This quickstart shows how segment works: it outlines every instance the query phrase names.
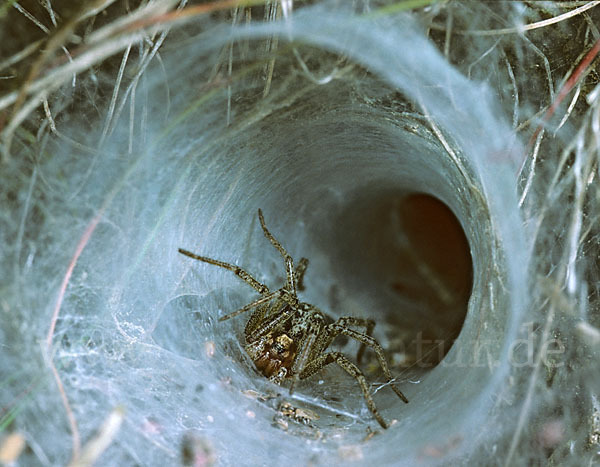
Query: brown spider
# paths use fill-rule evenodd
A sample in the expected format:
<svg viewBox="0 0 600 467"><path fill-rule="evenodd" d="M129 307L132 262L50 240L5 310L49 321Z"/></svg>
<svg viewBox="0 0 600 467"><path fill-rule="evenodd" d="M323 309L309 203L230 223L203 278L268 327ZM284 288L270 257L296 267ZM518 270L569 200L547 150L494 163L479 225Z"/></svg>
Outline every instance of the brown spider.
<svg viewBox="0 0 600 467"><path fill-rule="evenodd" d="M378 411L369 390L366 378L358 367L340 352L325 352L337 335L345 335L361 342L356 359L359 365L366 346L370 347L375 351L380 365L393 391L407 404L407 397L395 386L381 346L371 335L375 324L374 320L351 317L342 317L329 324L323 312L313 305L299 301L297 290L303 290L302 281L309 261L302 257L295 268L292 258L266 227L262 212L259 208L258 215L265 236L284 258L287 280L283 287L273 291L238 266L195 254L180 248L179 252L189 257L230 270L260 293L261 297L238 310L221 317L219 321L227 320L255 308L245 327L245 349L261 373L275 383L280 384L286 379L291 379L290 395L296 382L309 377L330 363L335 362L358 381L369 409L382 427L387 429L388 425ZM358 332L348 326L365 327L366 333Z"/></svg>

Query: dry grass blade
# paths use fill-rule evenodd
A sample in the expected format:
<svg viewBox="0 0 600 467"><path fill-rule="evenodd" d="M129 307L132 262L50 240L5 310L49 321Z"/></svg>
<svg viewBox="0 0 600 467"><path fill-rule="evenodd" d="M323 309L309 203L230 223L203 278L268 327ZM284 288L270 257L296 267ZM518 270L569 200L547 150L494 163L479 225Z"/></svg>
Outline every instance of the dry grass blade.
<svg viewBox="0 0 600 467"><path fill-rule="evenodd" d="M599 5L600 5L600 0L594 0L583 5L568 12L558 16L544 20L528 24L507 28L483 30L454 30L453 33L476 36L489 36L511 34L521 34L525 32L553 25L574 17L583 13ZM429 27L433 29L445 31L446 27L445 25L433 24Z"/></svg>
<svg viewBox="0 0 600 467"><path fill-rule="evenodd" d="M74 457L68 465L68 467L92 467L115 438L120 428L124 418L124 410L119 407L113 410L108 416L94 437L84 445L80 455L78 457Z"/></svg>

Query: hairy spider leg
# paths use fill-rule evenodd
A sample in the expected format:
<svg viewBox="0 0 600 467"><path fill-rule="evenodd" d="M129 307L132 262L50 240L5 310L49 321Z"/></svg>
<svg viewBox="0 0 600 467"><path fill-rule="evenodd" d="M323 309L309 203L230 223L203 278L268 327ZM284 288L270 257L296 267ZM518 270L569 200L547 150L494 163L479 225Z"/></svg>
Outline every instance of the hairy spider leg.
<svg viewBox="0 0 600 467"><path fill-rule="evenodd" d="M286 291L283 288L278 290L270 293L259 298L239 309L233 312L226 315L220 317L218 321L223 321L228 320L232 318L248 311L258 306L268 302L274 299L282 296L282 291Z"/></svg>
<svg viewBox="0 0 600 467"><path fill-rule="evenodd" d="M247 342L251 343L270 333L274 332L276 328L284 326L293 316L296 312L296 310L288 304L278 300L275 305L282 304L280 309L277 312L266 318L266 322L262 322L264 317L257 321L253 329L248 329L248 324L246 327L245 337ZM258 309L255 313L259 313Z"/></svg>
<svg viewBox="0 0 600 467"><path fill-rule="evenodd" d="M317 349L325 350L329 343L323 342L323 334L324 318L322 312L315 307L304 302L301 306L304 312L308 313L308 317L307 321L309 322L304 338L301 339L302 345L299 349L292 365L292 380L289 391L290 396L293 394L295 385L300 378L300 375Z"/></svg>
<svg viewBox="0 0 600 467"><path fill-rule="evenodd" d="M286 250L276 238L271 234L266 225L263 214L261 209L259 207L258 212L259 220L265 236L279 252L283 258L285 263L287 276L286 287L292 294L296 295L296 290L297 280L295 276L293 260Z"/></svg>
<svg viewBox="0 0 600 467"><path fill-rule="evenodd" d="M309 262L307 258L301 258L297 264L295 273L296 277L296 288L301 291L305 288L303 283L304 275L308 266Z"/></svg>
<svg viewBox="0 0 600 467"><path fill-rule="evenodd" d="M338 319L336 323L343 327L352 326L357 326L365 328L365 334L370 337L372 337L372 333L374 329L375 325L375 321L369 319L359 318L348 316L350 317L342 317ZM361 343L357 355L356 359L358 364L360 365L362 360L363 355L367 345L366 343L361 341Z"/></svg>
<svg viewBox="0 0 600 467"><path fill-rule="evenodd" d="M268 287L254 278L253 276L243 269L236 265L207 257L201 256L179 247L178 252L193 259L194 259L218 266L231 271L263 295L263 296L236 311L219 318L219 321L228 320L262 304L270 301L277 296L282 297L287 301L292 303L296 303L295 294L290 296L289 292L284 289L280 289L274 292L270 292ZM304 270L307 268L305 264Z"/></svg>
<svg viewBox="0 0 600 467"><path fill-rule="evenodd" d="M206 257L195 254L185 249L179 248L178 251L182 254L191 258L221 267L231 271L263 295L269 293L269 288L264 284L255 279L251 274L236 265Z"/></svg>
<svg viewBox="0 0 600 467"><path fill-rule="evenodd" d="M409 402L405 395L397 388L393 382L394 379L388 367L381 345L372 337L348 328L340 324L339 321L328 325L328 332L334 337L340 334L351 337L372 348L376 354L381 367L391 387L398 397L406 403ZM347 317L345 322L349 322ZM357 318L349 318L351 320Z"/></svg>
<svg viewBox="0 0 600 467"><path fill-rule="evenodd" d="M261 323L265 318L265 316L270 316L276 314L276 310L275 309L279 307L282 311L286 304L280 300L276 300L270 304L265 304L260 306L252 313L245 326L244 330L244 334L247 342L249 337L253 334L256 329Z"/></svg>
<svg viewBox="0 0 600 467"><path fill-rule="evenodd" d="M313 346L317 340L318 334L314 332L310 332L308 336L303 342L302 346L300 350L297 354L296 359L292 367L292 375L293 375L289 390L290 397L294 392L295 386L299 379L300 379L300 375L304 368L306 368L309 358L312 353L311 350Z"/></svg>
<svg viewBox="0 0 600 467"><path fill-rule="evenodd" d="M329 364L334 362L356 379L362 391L368 407L380 425L386 430L389 426L380 414L370 393L366 378L358 367L340 352L330 352L322 354L311 362L309 362L300 375L300 379L305 379L317 372Z"/></svg>
<svg viewBox="0 0 600 467"><path fill-rule="evenodd" d="M281 313L289 305L279 299L269 306L265 305L258 308L251 316L245 327L245 335L247 342L250 337L254 335L254 332L257 327L265 317L269 317L277 313ZM304 288L302 281L309 262L307 258L301 258L296 267L296 281L298 290L303 290ZM253 340L257 338L252 337Z"/></svg>

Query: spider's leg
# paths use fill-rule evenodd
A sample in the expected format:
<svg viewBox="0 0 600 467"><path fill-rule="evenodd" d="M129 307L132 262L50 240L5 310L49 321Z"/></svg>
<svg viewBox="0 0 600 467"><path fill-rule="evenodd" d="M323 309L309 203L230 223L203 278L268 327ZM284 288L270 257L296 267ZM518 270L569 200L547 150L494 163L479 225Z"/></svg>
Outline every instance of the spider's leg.
<svg viewBox="0 0 600 467"><path fill-rule="evenodd" d="M178 252L191 258L211 264L230 270L260 293L264 295L269 293L268 287L257 280L245 270L235 265L224 262L206 257L200 256L179 247Z"/></svg>
<svg viewBox="0 0 600 467"><path fill-rule="evenodd" d="M304 286L303 281L306 270L309 262L307 258L301 258L298 263L296 267L295 273L296 279L296 284L297 290L304 290Z"/></svg>
<svg viewBox="0 0 600 467"><path fill-rule="evenodd" d="M259 220L265 236L271 243L279 252L284 259L288 258L289 255L285 249L275 237L271 233L266 226L263 214L261 209L259 207L258 212Z"/></svg>
<svg viewBox="0 0 600 467"><path fill-rule="evenodd" d="M251 309L268 302L276 298L281 297L281 289L270 293L259 298L239 309L233 312L223 316L219 318L219 321L224 321L230 319Z"/></svg>
<svg viewBox="0 0 600 467"><path fill-rule="evenodd" d="M408 400L404 394L397 388L393 382L394 379L388 367L381 345L372 337L348 328L336 322L329 325L330 332L334 335L342 334L355 339L372 348L376 354L381 367L392 389L398 396L401 399L408 404Z"/></svg>
<svg viewBox="0 0 600 467"><path fill-rule="evenodd" d="M308 313L306 317L306 327L302 337L300 337L300 344L292 366L292 380L289 391L290 396L293 394L295 385L299 379L300 375L311 360L329 345L331 341L328 334L323 332L325 329L325 321L322 312L312 305L302 304L301 312Z"/></svg>
<svg viewBox="0 0 600 467"><path fill-rule="evenodd" d="M349 360L340 352L329 352L321 355L313 361L309 362L300 375L300 379L304 379L312 375L330 363L336 362L339 366L356 379L362 391L368 407L378 422L384 429L388 429L388 425L378 411L370 392L366 378L357 366Z"/></svg>
<svg viewBox="0 0 600 467"><path fill-rule="evenodd" d="M293 394L295 386L301 375L308 363L310 355L315 353L311 351L318 337L317 333L313 331L308 333L306 337L302 342L302 344L295 358L292 368L292 381L290 385L289 392L290 397Z"/></svg>
<svg viewBox="0 0 600 467"><path fill-rule="evenodd" d="M265 318L265 315L269 316L271 313L268 311L281 302L277 299L274 304L270 305L269 304L265 304L258 306L256 310L252 312L250 317L245 326L244 333L247 343L249 340L249 338L255 330Z"/></svg>
<svg viewBox="0 0 600 467"><path fill-rule="evenodd" d="M343 327L351 326L355 326L364 327L366 331L365 332L366 336L372 337L372 333L375 326L375 321L368 319L359 318L353 317L342 317L337 320L336 324L337 324ZM363 355L367 345L365 342L361 341L361 343L357 355L356 360L359 365L362 360Z"/></svg>
<svg viewBox="0 0 600 467"><path fill-rule="evenodd" d="M293 261L291 257L285 249L275 237L271 233L266 226L266 225L262 211L259 207L258 212L259 220L265 236L279 252L283 258L286 266L286 273L287 277L286 288L294 295L296 295L296 287L297 281L295 275Z"/></svg>
<svg viewBox="0 0 600 467"><path fill-rule="evenodd" d="M261 320L257 320L253 328L246 326L245 337L247 342L251 343L275 330L277 327L282 326L293 317L295 310L286 303L280 300L277 300L272 308L279 307L275 313L269 315L265 318L263 313Z"/></svg>

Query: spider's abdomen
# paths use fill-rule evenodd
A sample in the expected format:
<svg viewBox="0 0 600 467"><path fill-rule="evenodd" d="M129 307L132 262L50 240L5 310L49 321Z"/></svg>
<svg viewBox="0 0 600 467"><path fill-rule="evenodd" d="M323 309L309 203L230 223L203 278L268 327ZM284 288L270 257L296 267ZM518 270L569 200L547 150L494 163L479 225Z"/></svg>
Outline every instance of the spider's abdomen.
<svg viewBox="0 0 600 467"><path fill-rule="evenodd" d="M269 334L268 335L246 345L246 351L254 362L257 368L265 377L279 379L279 376L291 376L291 368L297 351L295 343L287 334L280 334L276 336Z"/></svg>

